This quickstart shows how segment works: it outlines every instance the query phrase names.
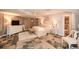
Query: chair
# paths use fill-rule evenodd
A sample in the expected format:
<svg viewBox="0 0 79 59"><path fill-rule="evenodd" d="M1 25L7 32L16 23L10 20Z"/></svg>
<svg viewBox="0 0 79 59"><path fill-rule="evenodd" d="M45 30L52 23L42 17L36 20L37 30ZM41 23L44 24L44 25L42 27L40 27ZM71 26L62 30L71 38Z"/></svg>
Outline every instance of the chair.
<svg viewBox="0 0 79 59"><path fill-rule="evenodd" d="M62 37L62 40L68 43L69 47L69 50L71 48L71 44L77 44L77 39L78 35L77 37L78 31L74 30L72 30L70 34L68 36L64 37Z"/></svg>
<svg viewBox="0 0 79 59"><path fill-rule="evenodd" d="M18 34L18 39L19 39L17 43L17 47L15 48L19 49L24 47L22 46L26 44L25 42L28 42L34 40L34 38L38 37L34 34L30 34L29 32L23 32Z"/></svg>

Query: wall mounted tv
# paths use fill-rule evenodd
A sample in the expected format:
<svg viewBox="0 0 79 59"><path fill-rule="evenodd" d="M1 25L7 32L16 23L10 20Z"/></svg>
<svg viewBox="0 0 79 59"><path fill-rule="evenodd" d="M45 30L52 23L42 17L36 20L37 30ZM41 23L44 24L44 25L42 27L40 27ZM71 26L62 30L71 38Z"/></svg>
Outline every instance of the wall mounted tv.
<svg viewBox="0 0 79 59"><path fill-rule="evenodd" d="M19 20L12 20L11 25L20 25L19 22Z"/></svg>

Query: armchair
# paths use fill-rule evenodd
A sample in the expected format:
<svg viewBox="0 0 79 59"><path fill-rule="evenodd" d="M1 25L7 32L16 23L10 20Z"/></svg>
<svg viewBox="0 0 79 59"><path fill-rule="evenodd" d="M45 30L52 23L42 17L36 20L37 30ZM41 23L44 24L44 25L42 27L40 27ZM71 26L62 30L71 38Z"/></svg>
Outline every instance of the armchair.
<svg viewBox="0 0 79 59"><path fill-rule="evenodd" d="M78 36L77 37L78 31L74 30L72 30L70 34L68 36L64 37L62 37L62 40L68 43L69 47L69 50L71 48L71 44L77 44L77 40Z"/></svg>

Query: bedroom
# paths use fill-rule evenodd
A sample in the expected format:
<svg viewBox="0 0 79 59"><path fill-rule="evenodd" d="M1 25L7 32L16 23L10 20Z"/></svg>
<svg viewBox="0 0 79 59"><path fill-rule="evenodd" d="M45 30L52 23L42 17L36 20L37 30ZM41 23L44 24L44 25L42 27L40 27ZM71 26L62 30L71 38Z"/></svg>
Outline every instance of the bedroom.
<svg viewBox="0 0 79 59"><path fill-rule="evenodd" d="M62 9L64 10L60 9L0 9L0 48L5 49L69 49L78 48L78 40L75 39L78 39L79 35L78 37L79 23L79 10L77 9ZM73 34L72 31L74 31L78 33L74 34L74 38L73 37L69 37L71 36L70 34ZM70 36L68 37L67 37L69 34Z"/></svg>

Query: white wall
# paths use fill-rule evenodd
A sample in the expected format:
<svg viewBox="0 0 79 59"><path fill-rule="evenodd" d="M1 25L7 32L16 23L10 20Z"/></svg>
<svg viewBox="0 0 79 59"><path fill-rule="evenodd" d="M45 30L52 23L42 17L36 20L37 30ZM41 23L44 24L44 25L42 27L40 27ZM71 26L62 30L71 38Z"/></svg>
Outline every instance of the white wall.
<svg viewBox="0 0 79 59"><path fill-rule="evenodd" d="M71 27L70 25L72 31L73 30L77 30L77 29L79 22L79 15L78 14L70 13L63 13L59 14L55 14L48 16L48 24L43 23L44 20L46 20L45 17L40 18L41 20L42 25L47 25L45 26L50 25L52 25L51 27L53 27L53 24L52 26L53 22L55 19L57 22L57 26L55 32L56 34L64 36L64 16L70 16L71 22Z"/></svg>
<svg viewBox="0 0 79 59"><path fill-rule="evenodd" d="M6 26L10 26L11 24L12 19L14 16L6 14L4 14L5 24Z"/></svg>
<svg viewBox="0 0 79 59"><path fill-rule="evenodd" d="M79 14L75 14L75 30L78 30L79 18Z"/></svg>
<svg viewBox="0 0 79 59"><path fill-rule="evenodd" d="M70 19L72 19L72 14L71 13L61 13L61 14L54 14L54 15L47 16L49 17L49 25L51 25L52 24L52 26L51 26L53 28L53 23L54 21L57 21L57 23L55 27L55 34L58 34L58 35L64 36L64 16L70 16ZM74 19L73 20L74 20ZM73 22L74 22L74 21Z"/></svg>
<svg viewBox="0 0 79 59"><path fill-rule="evenodd" d="M46 24L42 22L47 20L46 19L45 17L40 17L41 21L41 25L44 26L49 26L50 24L51 28L53 28L54 25L54 21L57 21L57 23L54 28L55 30L55 31L52 29L52 32L53 30L55 34L58 34L63 36L64 34L64 21L62 13L61 15L59 14L56 14L48 16L48 19L47 24Z"/></svg>
<svg viewBox="0 0 79 59"><path fill-rule="evenodd" d="M74 30L78 30L79 18L79 14L75 13L72 13L72 29Z"/></svg>
<svg viewBox="0 0 79 59"><path fill-rule="evenodd" d="M72 13L72 30L76 30L76 25L75 20L76 18L74 13Z"/></svg>
<svg viewBox="0 0 79 59"><path fill-rule="evenodd" d="M55 32L55 34L62 35L64 35L64 22L63 15L58 14L59 15L55 15L57 14L49 16L51 18L49 19L54 21L56 20L57 21L57 25L54 27L56 27ZM54 23L52 21L50 22Z"/></svg>

